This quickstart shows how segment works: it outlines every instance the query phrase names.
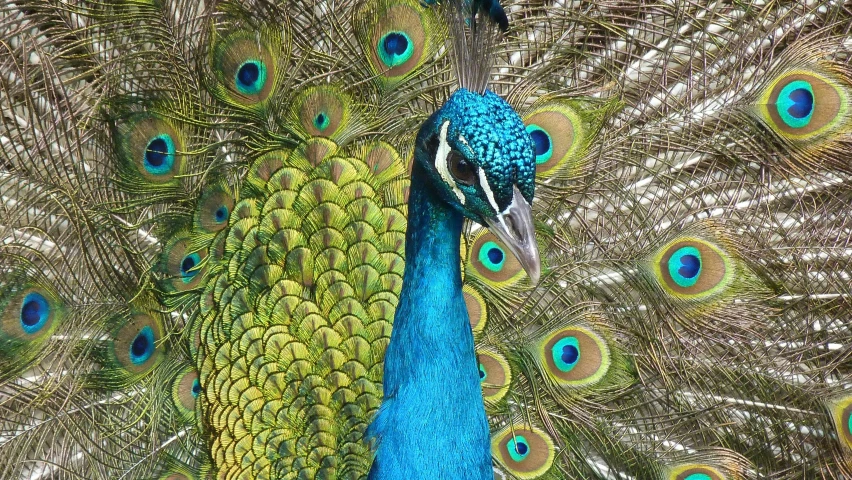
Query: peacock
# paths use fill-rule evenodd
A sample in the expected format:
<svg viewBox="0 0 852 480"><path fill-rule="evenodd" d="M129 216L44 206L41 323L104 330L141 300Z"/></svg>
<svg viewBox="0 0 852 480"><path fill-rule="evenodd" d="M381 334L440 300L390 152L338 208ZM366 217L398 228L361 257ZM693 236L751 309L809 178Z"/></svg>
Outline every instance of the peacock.
<svg viewBox="0 0 852 480"><path fill-rule="evenodd" d="M287 0L15 0L0 6L0 478L13 480L394 479L651 480L852 479L852 7L843 1L687 0Z"/></svg>

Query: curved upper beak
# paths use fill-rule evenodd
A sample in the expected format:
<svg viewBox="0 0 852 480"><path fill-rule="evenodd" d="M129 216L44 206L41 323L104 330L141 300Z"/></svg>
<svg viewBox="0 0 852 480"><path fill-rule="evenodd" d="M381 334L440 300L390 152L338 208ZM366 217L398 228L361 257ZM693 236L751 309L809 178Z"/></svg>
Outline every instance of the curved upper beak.
<svg viewBox="0 0 852 480"><path fill-rule="evenodd" d="M485 222L491 232L495 235L510 249L526 272L534 285L538 283L540 276L540 260L537 243L535 239L535 233L531 208L517 187L513 186L513 200L507 209L492 218L486 218Z"/></svg>

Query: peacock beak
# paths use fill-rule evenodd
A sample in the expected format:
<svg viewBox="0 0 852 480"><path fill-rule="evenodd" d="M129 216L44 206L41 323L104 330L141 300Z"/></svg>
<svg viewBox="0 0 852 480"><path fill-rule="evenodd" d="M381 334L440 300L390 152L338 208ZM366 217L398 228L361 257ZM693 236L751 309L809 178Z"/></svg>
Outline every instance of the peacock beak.
<svg viewBox="0 0 852 480"><path fill-rule="evenodd" d="M540 276L540 260L531 210L530 206L516 186L513 186L513 202L502 212L492 218L485 218L485 222L491 232L499 238L510 250L515 256L530 278L533 285L538 283Z"/></svg>

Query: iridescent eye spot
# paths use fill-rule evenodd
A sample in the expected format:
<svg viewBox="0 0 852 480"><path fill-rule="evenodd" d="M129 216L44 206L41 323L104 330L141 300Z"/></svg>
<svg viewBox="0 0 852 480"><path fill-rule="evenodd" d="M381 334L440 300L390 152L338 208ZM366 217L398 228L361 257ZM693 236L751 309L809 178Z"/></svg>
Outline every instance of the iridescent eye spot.
<svg viewBox="0 0 852 480"><path fill-rule="evenodd" d="M852 401L846 400L850 402L839 412L839 423L838 427L841 438L849 448L852 448Z"/></svg>
<svg viewBox="0 0 852 480"><path fill-rule="evenodd" d="M793 128L802 128L806 126L810 123L814 110L814 94L811 85L807 82L802 80L798 80L789 83L782 89L777 100L776 107L781 118L787 125Z"/></svg>
<svg viewBox="0 0 852 480"><path fill-rule="evenodd" d="M325 130L329 126L330 122L330 117L324 112L319 112L315 117L313 122L315 128L321 131Z"/></svg>
<svg viewBox="0 0 852 480"><path fill-rule="evenodd" d="M559 370L563 372L569 372L577 365L580 358L580 346L577 338L573 336L567 336L555 343L551 351L554 363Z"/></svg>
<svg viewBox="0 0 852 480"><path fill-rule="evenodd" d="M382 36L379 42L378 48L379 58L385 66L392 68L403 64L411 58L415 50L413 41L405 32L399 31L391 31Z"/></svg>
<svg viewBox="0 0 852 480"><path fill-rule="evenodd" d="M153 175L161 175L170 173L174 164L175 152L174 142L170 136L166 134L160 134L151 139L148 143L145 150L143 164L147 172Z"/></svg>
<svg viewBox="0 0 852 480"><path fill-rule="evenodd" d="M703 473L695 473L688 476L683 480L711 480L710 476Z"/></svg>
<svg viewBox="0 0 852 480"><path fill-rule="evenodd" d="M310 87L303 92L295 102L295 107L301 123L307 134L311 136L332 137L347 124L348 114L348 108L352 101L347 95L335 88L327 86Z"/></svg>
<svg viewBox="0 0 852 480"><path fill-rule="evenodd" d="M198 273L198 269L195 268L200 262L200 255L197 253L186 255L181 262L180 269L181 277L184 283L189 283Z"/></svg>
<svg viewBox="0 0 852 480"><path fill-rule="evenodd" d="M486 402L495 403L502 399L507 394L512 377L510 366L502 354L496 351L488 349L484 349L477 352L478 365L483 397Z"/></svg>
<svg viewBox="0 0 852 480"><path fill-rule="evenodd" d="M219 231L226 227L235 202L233 195L229 193L229 189L225 186L215 186L204 192L198 206L195 219L195 228L210 233Z"/></svg>
<svg viewBox="0 0 852 480"><path fill-rule="evenodd" d="M262 61L252 59L246 61L238 67L235 78L236 87L239 92L249 95L255 95L261 92L265 87L267 76L267 70L265 65Z"/></svg>
<svg viewBox="0 0 852 480"><path fill-rule="evenodd" d="M510 285L525 278L525 273L516 258L512 255L498 238L486 230L482 230L475 238L468 253L468 261L472 271L476 277L487 282L493 286L497 284L504 285Z"/></svg>
<svg viewBox="0 0 852 480"><path fill-rule="evenodd" d="M363 42L364 51L368 53L369 60L376 73L381 76L380 80L392 80L385 85L392 85L416 69L424 59L426 54L432 51L436 40L440 40L434 27L431 9L424 9L418 2L402 0L393 2L385 2L377 9L366 7L356 14L355 25Z"/></svg>
<svg viewBox="0 0 852 480"><path fill-rule="evenodd" d="M130 359L134 365L140 365L146 362L153 355L155 348L155 338L153 330L150 326L144 326L131 343L129 353Z"/></svg>
<svg viewBox="0 0 852 480"><path fill-rule="evenodd" d="M704 465L684 465L676 468L669 478L673 480L724 480L725 476L715 469Z"/></svg>
<svg viewBox="0 0 852 480"><path fill-rule="evenodd" d="M697 239L690 239L677 242L661 250L655 272L659 275L663 287L670 292L678 295L694 297L698 295L708 295L716 291L730 281L728 260L722 255L726 255L710 243Z"/></svg>
<svg viewBox="0 0 852 480"><path fill-rule="evenodd" d="M504 467L515 477L526 480L538 478L549 470L555 457L554 445L549 436L537 427L515 425L506 427L494 436L492 440L492 453L499 463Z"/></svg>
<svg viewBox="0 0 852 480"><path fill-rule="evenodd" d="M487 320L487 306L484 297L468 285L463 286L463 295L470 321L472 330L475 334L481 332L485 327Z"/></svg>
<svg viewBox="0 0 852 480"><path fill-rule="evenodd" d="M31 335L37 333L47 324L50 317L50 307L45 297L37 292L31 292L25 296L21 306L20 321L24 332Z"/></svg>
<svg viewBox="0 0 852 480"><path fill-rule="evenodd" d="M698 282L701 271L701 253L697 248L690 246L686 246L680 248L674 252L669 260L668 265L669 274L676 284L683 288L687 288L694 285Z"/></svg>
<svg viewBox="0 0 852 480"><path fill-rule="evenodd" d="M761 100L763 116L779 134L796 139L805 139L822 133L844 119L848 109L848 95L844 88L829 78L812 72L795 71L776 78Z"/></svg>
<svg viewBox="0 0 852 480"><path fill-rule="evenodd" d="M583 155L583 150L587 143L585 123L570 102L560 100L547 103L534 110L524 117L527 132L530 136L534 149L537 178L547 178L559 172L570 174L574 173L574 169L584 164Z"/></svg>
<svg viewBox="0 0 852 480"><path fill-rule="evenodd" d="M184 234L177 234L164 251L162 259L163 272L168 276L168 287L181 291L197 287L205 277L205 260L207 256L207 250L189 250L189 241ZM202 210L205 214L206 220L202 221L202 226L214 224L212 210ZM223 223L219 229L224 228Z"/></svg>
<svg viewBox="0 0 852 480"><path fill-rule="evenodd" d="M184 371L175 377L172 386L172 399L178 411L183 419L187 421L193 420L198 397L201 395L201 387L197 372L189 366Z"/></svg>
<svg viewBox="0 0 852 480"><path fill-rule="evenodd" d="M553 155L553 145L549 134L539 126L534 124L527 125L526 129L533 141L536 164L539 165L544 164L550 160Z"/></svg>
<svg viewBox="0 0 852 480"><path fill-rule="evenodd" d="M514 438L510 439L507 445L507 449L513 461L520 462L527 458L530 452L529 444L523 435L516 435Z"/></svg>
<svg viewBox="0 0 852 480"><path fill-rule="evenodd" d="M132 374L139 374L149 371L162 359L161 351L164 347L160 348L156 344L162 337L162 326L155 318L142 314L135 314L114 332L114 341L110 343L110 352L112 361L116 362L117 366Z"/></svg>
<svg viewBox="0 0 852 480"><path fill-rule="evenodd" d="M486 242L480 250L480 261L485 267L494 272L499 272L503 267L505 259L505 254L501 247L494 242Z"/></svg>
<svg viewBox="0 0 852 480"><path fill-rule="evenodd" d="M606 374L611 363L610 350L604 339L591 330L581 327L565 327L549 333L538 346L535 351L539 363L549 378L558 385L569 387L582 387L594 384L601 380Z"/></svg>
<svg viewBox="0 0 852 480"><path fill-rule="evenodd" d="M223 205L218 208L214 213L214 217L217 223L225 222L228 218L229 212L227 207Z"/></svg>

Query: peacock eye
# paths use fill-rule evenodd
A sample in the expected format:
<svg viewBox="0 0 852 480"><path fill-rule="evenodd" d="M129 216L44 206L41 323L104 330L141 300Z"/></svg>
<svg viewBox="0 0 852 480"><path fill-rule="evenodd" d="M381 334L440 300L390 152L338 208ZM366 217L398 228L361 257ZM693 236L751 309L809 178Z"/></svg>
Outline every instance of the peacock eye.
<svg viewBox="0 0 852 480"><path fill-rule="evenodd" d="M465 185L473 185L476 180L477 174L475 165L467 161L462 155L455 151L450 151L447 160L447 164L450 172L454 179L458 182Z"/></svg>

